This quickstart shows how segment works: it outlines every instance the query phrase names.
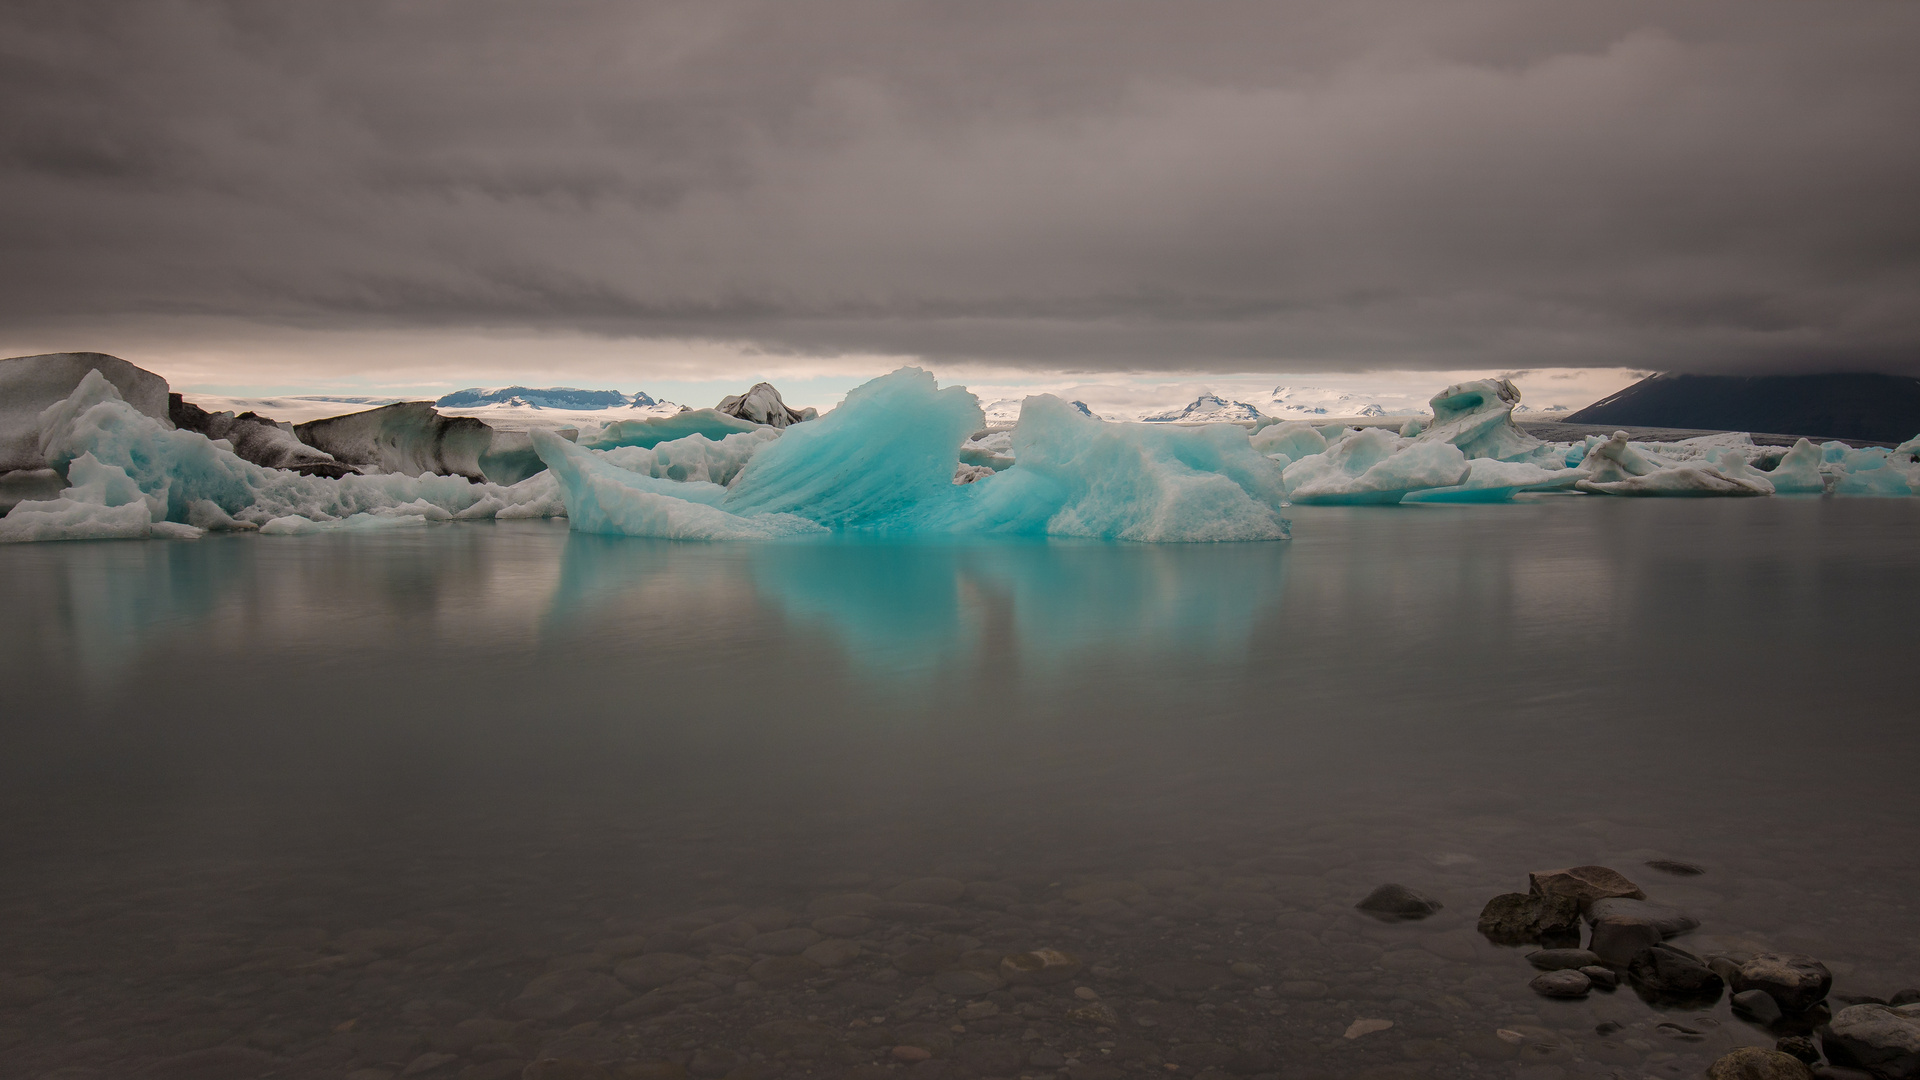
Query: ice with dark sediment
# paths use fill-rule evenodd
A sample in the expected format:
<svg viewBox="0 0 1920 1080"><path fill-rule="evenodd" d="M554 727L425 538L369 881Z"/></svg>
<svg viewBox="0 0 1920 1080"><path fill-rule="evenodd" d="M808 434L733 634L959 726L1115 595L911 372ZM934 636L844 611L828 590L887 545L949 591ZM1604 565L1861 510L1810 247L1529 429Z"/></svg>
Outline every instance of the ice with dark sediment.
<svg viewBox="0 0 1920 1080"><path fill-rule="evenodd" d="M782 428L818 418L817 410L811 408L796 410L786 405L778 390L769 383L762 382L754 385L745 394L727 396L715 407L718 412L755 423L776 428Z"/></svg>
<svg viewBox="0 0 1920 1080"><path fill-rule="evenodd" d="M0 540L194 536L208 529L257 529L268 536L417 526L451 521L566 516L579 531L689 539L772 539L838 531L897 536L971 534L1049 536L1156 542L1271 540L1289 537L1286 505L1500 501L1528 492L1638 496L1807 494L1909 496L1920 486L1919 441L1891 449L1806 442L1766 458L1739 432L1659 445L1630 441L1624 433L1562 445L1517 438L1510 417L1519 393L1497 379L1452 387L1434 399L1436 422L1412 437L1381 427L1319 429L1297 421L1257 425L1113 423L1048 394L1027 398L1012 431L985 431L979 401L962 387L939 387L930 373L907 367L861 386L819 420L779 428L708 410L614 424L577 444L553 430L513 433L526 460L503 472L499 444L471 455L429 431L437 419L416 409L371 410L340 429L420 470L418 476L371 466L368 475L312 476L244 460L229 441L178 428L129 404L102 370L88 368L69 394L31 417L36 469L10 472L10 488L24 493L0 526ZM430 471L455 469L469 458L511 485ZM417 428L413 449L395 434Z"/></svg>

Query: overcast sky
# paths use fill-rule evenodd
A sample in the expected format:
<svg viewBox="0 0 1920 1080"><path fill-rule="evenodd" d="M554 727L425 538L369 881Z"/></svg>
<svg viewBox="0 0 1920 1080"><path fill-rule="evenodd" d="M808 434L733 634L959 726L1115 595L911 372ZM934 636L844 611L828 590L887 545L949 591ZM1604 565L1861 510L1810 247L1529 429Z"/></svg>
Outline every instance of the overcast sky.
<svg viewBox="0 0 1920 1080"><path fill-rule="evenodd" d="M7 353L83 347L199 358L201 381L276 386L354 370L453 372L466 341L520 342L517 381L665 367L712 378L919 357L939 370L1207 373L1600 367L1732 372L1827 369L1920 371L1920 5L1909 1L1551 4L1489 0L1396 3L856 2L233 2L13 0L0 10L0 338Z"/></svg>

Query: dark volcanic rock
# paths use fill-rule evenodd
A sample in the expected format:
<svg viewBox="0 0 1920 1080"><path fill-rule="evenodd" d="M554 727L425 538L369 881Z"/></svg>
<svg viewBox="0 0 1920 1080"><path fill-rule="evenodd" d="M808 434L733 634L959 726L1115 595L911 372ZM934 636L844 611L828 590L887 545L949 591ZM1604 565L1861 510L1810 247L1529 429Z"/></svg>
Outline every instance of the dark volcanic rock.
<svg viewBox="0 0 1920 1080"><path fill-rule="evenodd" d="M1735 991L1761 990L1770 996L1785 1014L1805 1012L1824 999L1831 987L1832 977L1826 966L1813 957L1798 954L1762 953L1742 964L1731 980Z"/></svg>
<svg viewBox="0 0 1920 1080"><path fill-rule="evenodd" d="M1533 893L1549 896L1567 896L1576 900L1584 907L1598 900L1616 897L1643 900L1646 896L1638 886L1613 869L1602 866L1588 865L1529 873L1529 882Z"/></svg>
<svg viewBox="0 0 1920 1080"><path fill-rule="evenodd" d="M1866 1069L1887 1080L1913 1080L1920 1077L1920 1004L1896 1007L1866 1004L1851 1006L1838 1013L1820 1030L1821 1042L1828 1058L1836 1064Z"/></svg>
<svg viewBox="0 0 1920 1080"><path fill-rule="evenodd" d="M1628 966L1628 975L1638 991L1653 1001L1676 1003L1707 1002L1717 1000L1724 988L1724 980L1692 954L1667 944L1661 944L1644 949L1634 957Z"/></svg>
<svg viewBox="0 0 1920 1080"><path fill-rule="evenodd" d="M1820 1059L1820 1053L1812 1039L1806 1036L1797 1035L1780 1038L1776 1043L1775 1049L1809 1064L1817 1063Z"/></svg>
<svg viewBox="0 0 1920 1080"><path fill-rule="evenodd" d="M1356 905L1358 909L1384 921L1416 920L1432 915L1443 906L1440 902L1401 885L1389 883L1380 885Z"/></svg>
<svg viewBox="0 0 1920 1080"><path fill-rule="evenodd" d="M1523 893L1509 893L1497 896L1488 902L1478 920L1477 929L1492 942L1501 945L1537 944L1549 947L1573 946L1579 943L1580 905L1574 898Z"/></svg>

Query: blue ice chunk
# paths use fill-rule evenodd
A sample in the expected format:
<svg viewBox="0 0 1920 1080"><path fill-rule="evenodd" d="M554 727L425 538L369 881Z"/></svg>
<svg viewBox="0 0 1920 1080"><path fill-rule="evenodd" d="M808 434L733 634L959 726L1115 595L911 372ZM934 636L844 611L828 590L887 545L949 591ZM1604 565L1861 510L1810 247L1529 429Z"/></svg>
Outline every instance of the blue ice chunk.
<svg viewBox="0 0 1920 1080"><path fill-rule="evenodd" d="M685 410L671 416L614 421L591 435L583 435L578 445L590 449L608 450L619 447L651 448L663 442L668 442L699 434L717 442L731 434L756 431L761 425L712 409Z"/></svg>
<svg viewBox="0 0 1920 1080"><path fill-rule="evenodd" d="M759 450L728 491L726 508L738 514L791 513L831 527L886 531L926 531L937 520L944 520L959 497L953 479L960 446L985 423L978 400L962 387L937 388L933 374L908 366L850 390L842 405L818 420L789 427L779 440Z"/></svg>
<svg viewBox="0 0 1920 1080"><path fill-rule="evenodd" d="M1103 422L1091 419L1055 396L1039 395L1025 399L1013 441L1015 464L1005 471L961 488L964 504L952 514L948 527L956 531L1027 533L1154 542L1273 540L1289 538L1289 524L1278 512L1285 499L1278 466L1255 449L1245 430L1229 424L1192 427Z"/></svg>
<svg viewBox="0 0 1920 1080"><path fill-rule="evenodd" d="M52 500L23 501L15 505L0 522L0 543L92 539L145 539L153 533L150 501L123 468L100 462L89 453L83 453L67 463L70 486Z"/></svg>
<svg viewBox="0 0 1920 1080"><path fill-rule="evenodd" d="M720 507L727 488L700 481L676 481L622 469L597 453L578 447L550 432L536 428L530 433L535 448L563 490L571 528L577 531L679 539L765 539L825 531L821 526L789 514L775 512L743 517Z"/></svg>
<svg viewBox="0 0 1920 1080"><path fill-rule="evenodd" d="M1817 494L1823 491L1826 483L1821 469L1822 451L1804 437L1797 440L1767 476L1778 494Z"/></svg>

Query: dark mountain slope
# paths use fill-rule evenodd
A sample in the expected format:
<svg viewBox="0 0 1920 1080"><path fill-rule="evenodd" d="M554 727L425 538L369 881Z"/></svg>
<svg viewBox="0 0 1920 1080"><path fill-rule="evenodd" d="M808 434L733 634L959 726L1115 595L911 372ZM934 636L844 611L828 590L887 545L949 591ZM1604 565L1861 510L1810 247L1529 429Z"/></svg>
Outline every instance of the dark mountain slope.
<svg viewBox="0 0 1920 1080"><path fill-rule="evenodd" d="M1654 375L1565 418L1564 423L1745 431L1860 439L1901 441L1920 433L1920 378L1856 373L1783 376Z"/></svg>

